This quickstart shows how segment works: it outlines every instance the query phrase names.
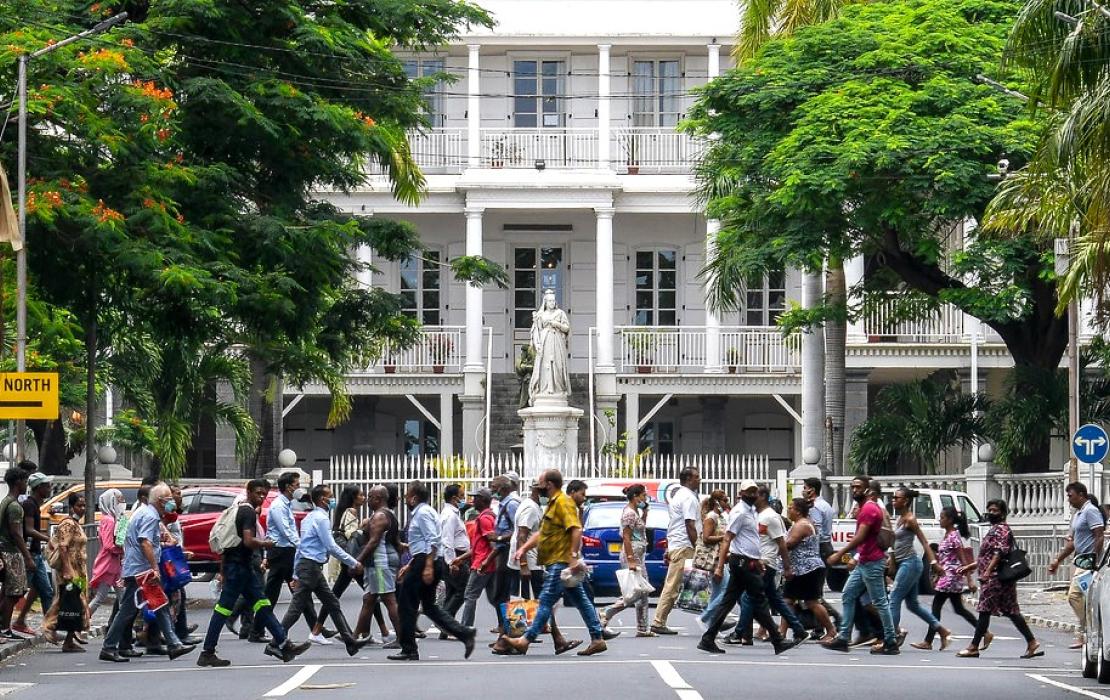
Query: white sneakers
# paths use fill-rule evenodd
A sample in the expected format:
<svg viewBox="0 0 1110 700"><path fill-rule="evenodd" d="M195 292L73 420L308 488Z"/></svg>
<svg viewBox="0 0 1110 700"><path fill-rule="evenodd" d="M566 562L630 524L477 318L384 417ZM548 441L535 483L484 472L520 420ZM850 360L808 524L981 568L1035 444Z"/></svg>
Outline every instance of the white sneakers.
<svg viewBox="0 0 1110 700"><path fill-rule="evenodd" d="M311 643L319 645L331 645L335 643L332 640L325 637L321 634L309 634L308 639Z"/></svg>

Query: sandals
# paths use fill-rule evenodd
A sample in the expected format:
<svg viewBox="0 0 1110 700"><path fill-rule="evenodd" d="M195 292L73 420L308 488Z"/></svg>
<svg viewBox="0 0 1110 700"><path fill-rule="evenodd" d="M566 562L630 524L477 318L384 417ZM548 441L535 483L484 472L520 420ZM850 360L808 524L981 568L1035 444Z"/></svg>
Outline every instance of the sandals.
<svg viewBox="0 0 1110 700"><path fill-rule="evenodd" d="M962 658L980 658L980 650L964 649L956 653L956 656Z"/></svg>
<svg viewBox="0 0 1110 700"><path fill-rule="evenodd" d="M583 640L572 640L567 642L564 645L555 647L555 655L561 655L581 645Z"/></svg>
<svg viewBox="0 0 1110 700"><path fill-rule="evenodd" d="M1021 659L1030 659L1039 657L1043 657L1045 653L1040 644L1036 642L1036 645L1030 649L1027 649L1026 653L1020 656Z"/></svg>
<svg viewBox="0 0 1110 700"><path fill-rule="evenodd" d="M932 649L932 644L924 641L916 642L909 644L912 648L920 650L931 651ZM942 640L942 650L946 645Z"/></svg>

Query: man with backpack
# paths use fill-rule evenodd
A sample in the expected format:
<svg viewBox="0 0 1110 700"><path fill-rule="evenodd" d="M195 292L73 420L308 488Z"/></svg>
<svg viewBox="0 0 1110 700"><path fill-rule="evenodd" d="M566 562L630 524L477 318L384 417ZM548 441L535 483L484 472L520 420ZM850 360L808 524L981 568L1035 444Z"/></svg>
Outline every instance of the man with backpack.
<svg viewBox="0 0 1110 700"><path fill-rule="evenodd" d="M826 649L845 652L850 651L850 638L858 600L866 590L882 622L884 641L883 646L872 648L872 654L895 655L900 654L890 609L885 580L886 551L894 541L888 513L872 496L878 496L878 489L867 476L857 476L851 483L852 496L859 506L856 533L846 545L829 556L826 563L831 566L841 563L844 557L854 551L856 555L856 563L844 587L842 595L843 612L837 638L822 644Z"/></svg>
<svg viewBox="0 0 1110 700"><path fill-rule="evenodd" d="M262 540L255 537L259 531L256 511L269 493L270 485L266 479L254 479L246 484L246 502L230 508L223 513L212 529L209 540L213 552L222 553L221 574L223 586L208 627L202 652L196 665L204 667L225 667L230 665L230 661L218 657L215 652L219 636L240 594L254 607L256 620L261 620L272 636L272 641L266 646L263 652L287 663L308 649L311 643L294 644L288 639L285 629L274 616L271 603L264 595L260 582L251 569L251 559L254 552L271 548L274 544L272 540Z"/></svg>

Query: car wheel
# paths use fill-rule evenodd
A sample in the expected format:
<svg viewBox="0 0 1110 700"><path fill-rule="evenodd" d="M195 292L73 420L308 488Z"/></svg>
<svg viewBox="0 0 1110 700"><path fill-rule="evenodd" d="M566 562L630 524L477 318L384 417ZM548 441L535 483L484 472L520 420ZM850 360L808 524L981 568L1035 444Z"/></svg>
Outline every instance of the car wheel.
<svg viewBox="0 0 1110 700"><path fill-rule="evenodd" d="M1082 674L1084 678L1092 679L1098 677L1099 667L1097 657L1093 657L1089 638L1086 637L1082 651Z"/></svg>
<svg viewBox="0 0 1110 700"><path fill-rule="evenodd" d="M1106 684L1110 684L1110 662L1104 657L1101 642L1095 650L1097 662L1097 679L1099 683Z"/></svg>

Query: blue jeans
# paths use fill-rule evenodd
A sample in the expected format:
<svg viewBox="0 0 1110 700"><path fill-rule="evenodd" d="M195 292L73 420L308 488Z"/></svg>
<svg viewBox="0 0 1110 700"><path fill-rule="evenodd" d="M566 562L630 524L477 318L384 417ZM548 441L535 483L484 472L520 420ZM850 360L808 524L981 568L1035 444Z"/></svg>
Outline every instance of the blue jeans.
<svg viewBox="0 0 1110 700"><path fill-rule="evenodd" d="M787 623L796 637L807 637L807 632L792 608L785 603L777 584L778 572L768 566L763 573L764 590L771 610L778 613ZM741 612L735 634L742 637L751 638L752 634L752 625L755 611L754 606L746 592L741 599Z"/></svg>
<svg viewBox="0 0 1110 700"><path fill-rule="evenodd" d="M553 605L564 596L578 609L589 631L592 640L602 639L602 628L596 610L586 594L584 587L580 584L572 588L565 588L562 582L560 573L569 566L564 563L551 564L545 568L544 584L540 594L535 618L524 636L531 642L537 638L551 617Z"/></svg>
<svg viewBox="0 0 1110 700"><path fill-rule="evenodd" d="M918 596L918 588L923 569L923 561L915 555L908 558L898 563L894 584L889 597L890 610L894 627L898 627L900 620L901 605L904 600L907 609L929 625L930 631L935 631L939 626L939 622L933 614L921 606Z"/></svg>
<svg viewBox="0 0 1110 700"><path fill-rule="evenodd" d="M842 593L843 611L838 637L849 642L855 615L855 604L862 594L866 591L875 607L882 623L885 643L891 645L895 644L896 636L885 585L885 558L877 561L857 565L848 578Z"/></svg>
<svg viewBox="0 0 1110 700"><path fill-rule="evenodd" d="M29 589L38 594L44 612L50 609L54 596L54 591L51 568L47 565L45 556L40 552L33 554L35 566L33 570L27 572Z"/></svg>
<svg viewBox="0 0 1110 700"><path fill-rule="evenodd" d="M126 633L134 623L136 617L139 613L139 609L135 602L136 594L139 588L134 577L128 577L124 579L125 584L123 592L117 599L119 604L118 610L108 630L103 647L107 651L115 651L125 637ZM172 622L169 615L170 606L166 605L155 612L155 620L164 640L172 647L180 646L181 642L174 632Z"/></svg>
<svg viewBox="0 0 1110 700"><path fill-rule="evenodd" d="M714 617L724 597L730 576L729 567L725 566L722 577L720 581L713 579L710 600L705 611L700 615L699 619L706 625L710 624Z"/></svg>

